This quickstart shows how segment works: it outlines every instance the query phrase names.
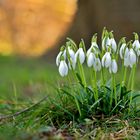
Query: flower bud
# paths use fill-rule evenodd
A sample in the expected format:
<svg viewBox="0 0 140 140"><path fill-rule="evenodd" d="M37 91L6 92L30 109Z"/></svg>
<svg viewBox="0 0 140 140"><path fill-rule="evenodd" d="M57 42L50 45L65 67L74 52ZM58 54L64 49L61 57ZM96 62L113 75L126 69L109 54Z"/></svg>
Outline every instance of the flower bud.
<svg viewBox="0 0 140 140"><path fill-rule="evenodd" d="M118 69L117 63L115 59L114 58L111 62L111 65L109 67L109 72L111 73L115 73L113 74L117 73Z"/></svg>
<svg viewBox="0 0 140 140"><path fill-rule="evenodd" d="M97 58L95 59L94 68L95 71L100 71L101 69L101 62L99 58Z"/></svg>
<svg viewBox="0 0 140 140"><path fill-rule="evenodd" d="M108 68L110 66L111 62L111 57L109 52L106 52L102 58L102 66Z"/></svg>
<svg viewBox="0 0 140 140"><path fill-rule="evenodd" d="M83 48L79 48L76 53L75 55L76 63L78 58L80 62L82 64L83 64L85 60L85 54L83 50Z"/></svg>
<svg viewBox="0 0 140 140"><path fill-rule="evenodd" d="M125 51L126 43L123 43L120 48L120 55L121 59L125 59L124 58Z"/></svg>
<svg viewBox="0 0 140 140"><path fill-rule="evenodd" d="M94 53L91 52L87 57L87 63L88 67L94 66L93 65L95 61L95 57Z"/></svg>
<svg viewBox="0 0 140 140"><path fill-rule="evenodd" d="M59 66L60 62L60 58L63 52L61 51L60 51L57 56L56 59L56 65Z"/></svg>
<svg viewBox="0 0 140 140"><path fill-rule="evenodd" d="M131 48L129 52L129 56L130 66L131 67L135 64L137 60L136 59L136 55L133 49Z"/></svg>
<svg viewBox="0 0 140 140"><path fill-rule="evenodd" d="M75 52L73 51L74 50L69 47L68 48L68 52L72 60L73 60L75 56Z"/></svg>
<svg viewBox="0 0 140 140"><path fill-rule="evenodd" d="M65 61L66 60L61 60L60 63L59 68L59 72L62 77L66 76L68 73L68 67Z"/></svg>
<svg viewBox="0 0 140 140"><path fill-rule="evenodd" d="M140 56L140 44L139 40L135 40L132 45L134 50L135 50L138 56Z"/></svg>
<svg viewBox="0 0 140 140"><path fill-rule="evenodd" d="M66 59L66 50L62 50L64 51L60 51L57 56L56 59L56 65L59 66L61 57L62 56L63 56L65 61Z"/></svg>
<svg viewBox="0 0 140 140"><path fill-rule="evenodd" d="M114 38L112 38L110 39L111 45L111 49L112 47L113 52L116 52L117 48L117 46L116 42Z"/></svg>

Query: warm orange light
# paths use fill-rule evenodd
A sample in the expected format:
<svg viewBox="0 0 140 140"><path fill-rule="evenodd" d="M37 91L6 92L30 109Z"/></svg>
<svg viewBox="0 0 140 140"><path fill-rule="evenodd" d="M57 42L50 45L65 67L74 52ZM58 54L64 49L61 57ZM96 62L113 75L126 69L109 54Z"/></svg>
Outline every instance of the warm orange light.
<svg viewBox="0 0 140 140"><path fill-rule="evenodd" d="M48 48L51 48L66 31L70 24L76 11L76 0L11 0L5 0L0 7L0 53L6 54L15 53L30 56L39 56L46 52Z"/></svg>

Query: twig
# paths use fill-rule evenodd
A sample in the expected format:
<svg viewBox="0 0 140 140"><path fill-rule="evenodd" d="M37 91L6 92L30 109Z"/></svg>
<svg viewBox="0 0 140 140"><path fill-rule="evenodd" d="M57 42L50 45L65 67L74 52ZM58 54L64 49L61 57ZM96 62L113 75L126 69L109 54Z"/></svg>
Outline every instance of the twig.
<svg viewBox="0 0 140 140"><path fill-rule="evenodd" d="M2 116L0 116L0 121L7 119L8 119L18 116L23 113L27 112L34 107L38 105L42 102L47 99L47 96L45 97L38 102L29 107L22 110L13 114Z"/></svg>

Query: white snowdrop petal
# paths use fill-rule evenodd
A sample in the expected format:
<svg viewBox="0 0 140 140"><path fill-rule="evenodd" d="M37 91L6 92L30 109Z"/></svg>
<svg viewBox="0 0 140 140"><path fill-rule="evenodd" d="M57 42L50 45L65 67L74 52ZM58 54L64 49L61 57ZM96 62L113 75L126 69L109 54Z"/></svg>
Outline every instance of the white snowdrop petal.
<svg viewBox="0 0 140 140"><path fill-rule="evenodd" d="M124 58L124 66L127 67L130 65L129 58L129 56L128 56Z"/></svg>
<svg viewBox="0 0 140 140"><path fill-rule="evenodd" d="M66 55L66 48L63 53L63 54L65 61L67 56Z"/></svg>
<svg viewBox="0 0 140 140"><path fill-rule="evenodd" d="M117 46L116 42L114 38L112 38L111 41L111 45L114 52L116 52L117 48Z"/></svg>
<svg viewBox="0 0 140 140"><path fill-rule="evenodd" d="M126 48L123 50L125 51L124 54L124 58L127 58L129 54L129 50L130 49Z"/></svg>
<svg viewBox="0 0 140 140"><path fill-rule="evenodd" d="M111 62L111 57L109 52L106 53L105 63L105 67L108 68L110 66Z"/></svg>
<svg viewBox="0 0 140 140"><path fill-rule="evenodd" d="M56 59L56 65L59 66L60 60L61 54L62 56L62 51L60 51L57 56Z"/></svg>
<svg viewBox="0 0 140 140"><path fill-rule="evenodd" d="M93 64L94 58L93 53L90 53L88 57L87 58L87 63L88 67L91 67Z"/></svg>
<svg viewBox="0 0 140 140"><path fill-rule="evenodd" d="M107 38L105 44L107 50L108 48L111 44L111 39Z"/></svg>
<svg viewBox="0 0 140 140"><path fill-rule="evenodd" d="M60 63L59 68L59 72L62 77L66 76L68 73L68 67L65 61L63 59Z"/></svg>
<svg viewBox="0 0 140 140"><path fill-rule="evenodd" d="M135 40L132 45L133 47L133 49L138 50L136 49L140 48L140 44L139 40Z"/></svg>
<svg viewBox="0 0 140 140"><path fill-rule="evenodd" d="M85 54L82 48L79 48L79 60L81 64L83 64L85 60Z"/></svg>
<svg viewBox="0 0 140 140"><path fill-rule="evenodd" d="M91 45L94 49L94 47L99 48L96 42L92 42L92 45Z"/></svg>
<svg viewBox="0 0 140 140"><path fill-rule="evenodd" d="M129 53L129 57L131 66L136 63L136 55L134 51L132 50L134 49L130 49Z"/></svg>
<svg viewBox="0 0 140 140"><path fill-rule="evenodd" d="M106 52L102 58L102 66L105 67L105 64L106 54Z"/></svg>
<svg viewBox="0 0 140 140"><path fill-rule="evenodd" d="M115 73L117 72L118 68L117 63L115 59L113 59L112 62L111 66L112 64L112 72Z"/></svg>
<svg viewBox="0 0 140 140"><path fill-rule="evenodd" d="M75 54L75 52L71 49L69 49L69 54L73 61Z"/></svg>
<svg viewBox="0 0 140 140"><path fill-rule="evenodd" d="M87 56L88 57L91 52L92 48L91 46L87 51L86 57Z"/></svg>
<svg viewBox="0 0 140 140"><path fill-rule="evenodd" d="M126 45L127 44L123 43L120 48L120 56L122 60L124 57L124 52Z"/></svg>
<svg viewBox="0 0 140 140"><path fill-rule="evenodd" d="M101 69L101 62L99 58L97 58L96 61L96 67L97 71L100 71Z"/></svg>
<svg viewBox="0 0 140 140"><path fill-rule="evenodd" d="M102 43L102 49L105 50L105 38L103 38Z"/></svg>
<svg viewBox="0 0 140 140"><path fill-rule="evenodd" d="M137 51L137 55L140 56L140 47Z"/></svg>

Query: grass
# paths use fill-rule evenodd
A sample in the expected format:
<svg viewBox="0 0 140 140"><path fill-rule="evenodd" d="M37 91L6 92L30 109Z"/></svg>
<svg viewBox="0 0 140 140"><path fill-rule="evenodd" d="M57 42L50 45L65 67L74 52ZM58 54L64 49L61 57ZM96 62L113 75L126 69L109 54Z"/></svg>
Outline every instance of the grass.
<svg viewBox="0 0 140 140"><path fill-rule="evenodd" d="M114 116L107 118L104 116L92 116L92 117L79 120L73 120L71 112L76 114L75 110L75 106L69 100L65 98L65 95L61 95L57 94L56 87L62 85L69 80L72 81L72 76L62 79L57 72L56 66L47 60L43 59L25 59L14 57L5 57L1 56L0 59L0 116L4 116L5 119L0 120L0 139L4 140L7 139L13 140L26 139L24 140L33 139L84 139L101 139L105 140L110 139L129 139L140 140L140 121L139 114L129 117L124 114ZM140 74L139 70L136 76L136 80L135 89L139 90L140 88L139 84L140 82L139 76ZM66 110L57 102L65 104ZM69 113L67 109L72 110ZM9 114L13 115L7 116Z"/></svg>

